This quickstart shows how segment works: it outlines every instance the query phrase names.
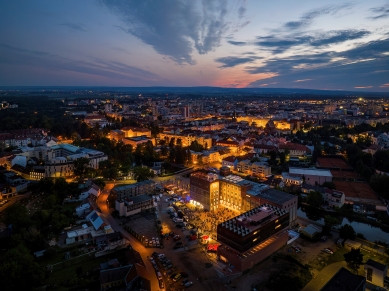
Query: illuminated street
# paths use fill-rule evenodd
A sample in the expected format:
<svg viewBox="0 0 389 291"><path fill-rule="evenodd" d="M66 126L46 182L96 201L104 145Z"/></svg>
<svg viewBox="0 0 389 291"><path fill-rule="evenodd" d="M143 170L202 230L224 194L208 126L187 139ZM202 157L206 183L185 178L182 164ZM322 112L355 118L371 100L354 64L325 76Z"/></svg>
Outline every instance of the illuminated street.
<svg viewBox="0 0 389 291"><path fill-rule="evenodd" d="M152 266L148 261L148 258L154 250L145 248L142 244L133 237L119 225L117 223L115 219L111 215L109 210L107 206L107 199L110 191L113 187L114 183L110 184L107 184L105 188L102 192L97 201L97 203L100 209L107 221L112 227L116 231L120 232L128 241L134 250L140 253L145 264L148 274L147 280L150 280L151 290L160 290L157 277L155 276L155 272Z"/></svg>

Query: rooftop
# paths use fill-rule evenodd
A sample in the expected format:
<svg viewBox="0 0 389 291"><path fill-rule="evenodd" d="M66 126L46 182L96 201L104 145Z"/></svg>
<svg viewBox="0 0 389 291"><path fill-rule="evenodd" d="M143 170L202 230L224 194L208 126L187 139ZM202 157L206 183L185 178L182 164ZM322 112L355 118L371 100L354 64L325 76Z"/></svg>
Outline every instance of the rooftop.
<svg viewBox="0 0 389 291"><path fill-rule="evenodd" d="M282 215L286 214L286 211L274 206L266 204L264 204L253 209L239 215L220 224L219 225L224 228L237 233L238 235L245 236L259 228L259 226L263 225L267 223L276 219Z"/></svg>
<svg viewBox="0 0 389 291"><path fill-rule="evenodd" d="M289 170L289 174L304 175L314 175L326 177L332 177L331 171L330 170L322 169L301 168L290 167Z"/></svg>
<svg viewBox="0 0 389 291"><path fill-rule="evenodd" d="M261 192L255 191L255 189L250 189L252 190L247 191L247 193L277 204L281 205L297 197L296 196L291 194L290 194L271 188L269 188Z"/></svg>
<svg viewBox="0 0 389 291"><path fill-rule="evenodd" d="M152 197L146 194L142 195L141 195L125 199L126 201L131 202L131 201L135 204L139 203L149 200L153 199L152 198Z"/></svg>
<svg viewBox="0 0 389 291"><path fill-rule="evenodd" d="M151 186L156 183L155 182L151 180L147 180L139 182L132 184L124 185L113 188L112 190L120 191L124 191L124 190L136 187L139 187L145 185L149 185Z"/></svg>
<svg viewBox="0 0 389 291"><path fill-rule="evenodd" d="M370 259L364 264L370 266L381 271L384 271L389 267L385 265L371 259Z"/></svg>
<svg viewBox="0 0 389 291"><path fill-rule="evenodd" d="M362 290L358 288L366 281L365 277L358 275L356 275L346 269L342 267L327 283L324 287L319 290L322 291L347 291Z"/></svg>

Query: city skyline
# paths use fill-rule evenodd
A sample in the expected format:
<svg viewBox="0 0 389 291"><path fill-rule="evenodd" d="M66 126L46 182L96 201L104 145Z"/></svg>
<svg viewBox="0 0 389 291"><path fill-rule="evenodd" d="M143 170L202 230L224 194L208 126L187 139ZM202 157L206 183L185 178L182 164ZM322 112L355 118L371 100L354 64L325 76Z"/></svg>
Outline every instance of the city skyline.
<svg viewBox="0 0 389 291"><path fill-rule="evenodd" d="M24 1L5 2L0 4L0 25L6 29L1 33L0 50L0 86L207 86L228 87L291 88L388 92L389 88L389 5L389 1L350 2L328 1L324 4L318 1L277 1L273 3L264 3L257 1L124 1L101 1L36 2Z"/></svg>

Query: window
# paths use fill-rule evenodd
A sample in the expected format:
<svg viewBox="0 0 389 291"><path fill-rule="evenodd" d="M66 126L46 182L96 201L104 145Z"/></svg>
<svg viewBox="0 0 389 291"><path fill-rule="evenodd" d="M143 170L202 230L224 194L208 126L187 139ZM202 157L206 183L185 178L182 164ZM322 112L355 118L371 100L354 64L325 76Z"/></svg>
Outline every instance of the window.
<svg viewBox="0 0 389 291"><path fill-rule="evenodd" d="M367 271L367 277L366 275L367 281L373 282L372 281L372 276L373 270L370 268L368 268Z"/></svg>

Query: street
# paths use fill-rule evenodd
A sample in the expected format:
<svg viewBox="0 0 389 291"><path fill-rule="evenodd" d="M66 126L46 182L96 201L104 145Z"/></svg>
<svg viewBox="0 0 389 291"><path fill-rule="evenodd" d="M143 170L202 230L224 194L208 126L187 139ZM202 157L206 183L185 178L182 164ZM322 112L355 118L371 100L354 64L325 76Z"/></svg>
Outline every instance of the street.
<svg viewBox="0 0 389 291"><path fill-rule="evenodd" d="M107 206L107 200L109 193L110 189L113 187L113 183L107 185L100 195L97 200L97 204L101 211L107 221L115 231L120 232L129 242L133 249L137 251L141 256L145 264L147 270L148 276L147 278L150 282L151 290L160 290L157 277L156 278L155 272L153 266L149 263L148 258L152 253L154 249L148 249L144 247L141 243L134 238L125 230L121 226L117 224L116 220L112 217L109 210Z"/></svg>

